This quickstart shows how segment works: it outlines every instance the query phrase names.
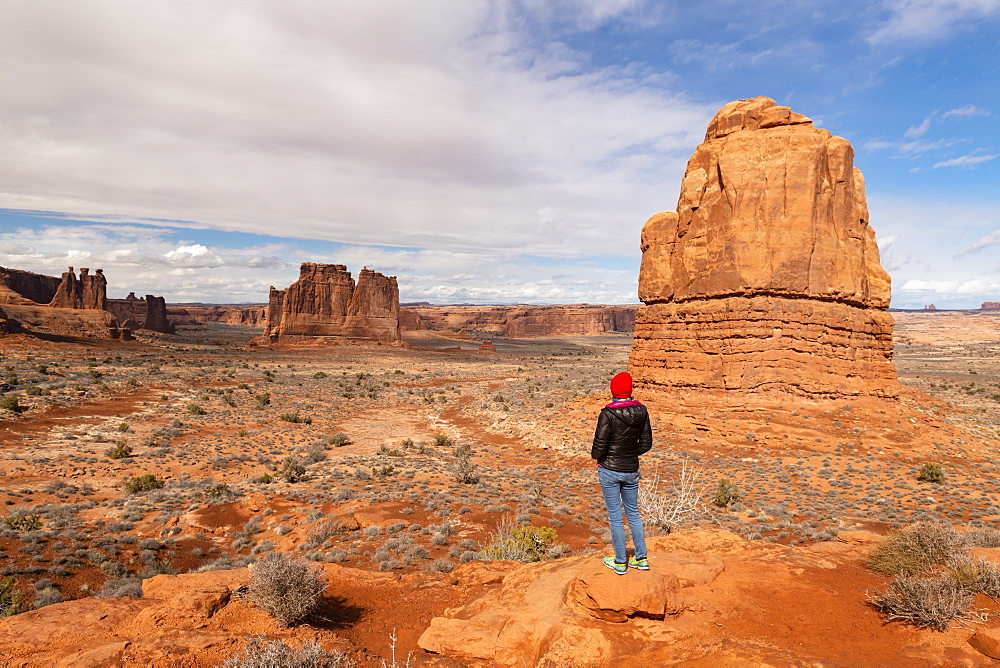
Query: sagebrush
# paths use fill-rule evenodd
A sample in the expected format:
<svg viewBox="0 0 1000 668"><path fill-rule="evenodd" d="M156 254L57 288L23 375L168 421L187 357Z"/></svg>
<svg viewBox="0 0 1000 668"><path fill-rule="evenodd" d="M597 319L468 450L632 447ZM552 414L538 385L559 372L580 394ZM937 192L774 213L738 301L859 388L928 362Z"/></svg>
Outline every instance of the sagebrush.
<svg viewBox="0 0 1000 668"><path fill-rule="evenodd" d="M303 619L316 609L326 588L325 576L321 568L280 552L269 552L254 564L251 570L248 596L251 601L270 614L283 625L287 626Z"/></svg>

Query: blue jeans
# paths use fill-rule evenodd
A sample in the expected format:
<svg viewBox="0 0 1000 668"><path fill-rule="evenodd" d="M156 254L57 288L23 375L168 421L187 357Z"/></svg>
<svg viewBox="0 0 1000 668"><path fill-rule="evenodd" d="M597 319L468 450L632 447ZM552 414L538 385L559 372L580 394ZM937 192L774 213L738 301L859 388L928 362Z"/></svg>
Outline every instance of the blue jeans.
<svg viewBox="0 0 1000 668"><path fill-rule="evenodd" d="M647 557L644 530L638 509L638 494L639 472L618 472L598 466L598 476L608 513L615 558L618 563L625 563L627 559L626 550L626 542L622 514L623 507L630 526L635 552L635 557L639 559Z"/></svg>

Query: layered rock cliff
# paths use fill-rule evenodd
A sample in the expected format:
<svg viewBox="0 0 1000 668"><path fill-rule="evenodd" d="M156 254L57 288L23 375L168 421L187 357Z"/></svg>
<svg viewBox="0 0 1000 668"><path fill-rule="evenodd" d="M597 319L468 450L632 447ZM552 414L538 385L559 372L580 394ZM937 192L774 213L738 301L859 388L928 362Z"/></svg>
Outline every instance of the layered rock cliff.
<svg viewBox="0 0 1000 668"><path fill-rule="evenodd" d="M302 341L321 337L398 342L400 338L398 285L395 277L389 277L365 268L360 273L357 285L344 265L331 264L303 263L300 268L300 278L284 290L270 289L267 319L261 341L274 343Z"/></svg>
<svg viewBox="0 0 1000 668"><path fill-rule="evenodd" d="M55 294L49 303L50 306L60 308L106 310L106 290L107 282L102 269L97 269L95 274L91 275L88 268L81 268L79 279L75 275L73 267L69 267L68 271L63 273L58 287Z"/></svg>
<svg viewBox="0 0 1000 668"><path fill-rule="evenodd" d="M511 338L541 336L591 335L630 333L634 330L636 306L626 305L621 306L578 304L574 305L532 306L441 306L419 305L401 309L401 320L403 328L408 330L455 331L475 331Z"/></svg>
<svg viewBox="0 0 1000 668"><path fill-rule="evenodd" d="M891 279L881 267L873 229L869 226L863 176L854 166L851 143L813 126L811 120L765 97L728 103L711 121L705 139L688 162L676 211L655 214L643 227L639 295L644 304L638 310L630 367L640 392L657 393L681 390L790 393L820 398L862 395L893 396L897 393L895 371L891 363L893 318L887 313Z"/></svg>

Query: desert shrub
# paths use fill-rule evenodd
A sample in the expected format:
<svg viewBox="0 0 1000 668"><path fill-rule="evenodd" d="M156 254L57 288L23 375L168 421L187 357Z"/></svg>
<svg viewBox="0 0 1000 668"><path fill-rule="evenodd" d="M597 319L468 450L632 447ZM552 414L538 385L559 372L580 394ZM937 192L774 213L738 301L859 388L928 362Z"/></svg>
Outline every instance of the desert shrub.
<svg viewBox="0 0 1000 668"><path fill-rule="evenodd" d="M335 447L342 447L351 443L346 433L342 432L339 432L329 437L329 443Z"/></svg>
<svg viewBox="0 0 1000 668"><path fill-rule="evenodd" d="M273 477L267 473L265 473L253 479L253 481L259 483L264 484L268 484L273 481Z"/></svg>
<svg viewBox="0 0 1000 668"><path fill-rule="evenodd" d="M937 484L943 484L945 481L945 475L941 465L934 463L924 463L918 471L917 480L921 482L927 482Z"/></svg>
<svg viewBox="0 0 1000 668"><path fill-rule="evenodd" d="M41 520L39 514L26 514L16 513L8 516L0 520L6 530L17 532L38 530L41 526Z"/></svg>
<svg viewBox="0 0 1000 668"><path fill-rule="evenodd" d="M471 448L468 444L457 446L454 451L454 460L451 470L454 480L460 484L474 484L479 482L479 476L477 472L477 465L471 461Z"/></svg>
<svg viewBox="0 0 1000 668"><path fill-rule="evenodd" d="M985 594L995 599L1000 597L1000 566L991 561L971 557L967 555L958 555L948 562L948 574L957 584L970 591Z"/></svg>
<svg viewBox="0 0 1000 668"><path fill-rule="evenodd" d="M741 496L738 488L735 483L727 479L721 479L718 484L713 501L715 505L723 508L727 507L738 500Z"/></svg>
<svg viewBox="0 0 1000 668"><path fill-rule="evenodd" d="M287 626L304 618L318 606L320 597L326 589L326 585L322 569L291 557L281 552L269 552L254 564L251 570L248 595L251 601L270 614L281 624Z"/></svg>
<svg viewBox="0 0 1000 668"><path fill-rule="evenodd" d="M4 578L0 578L0 618L15 615L22 611L23 598L14 576L9 576Z"/></svg>
<svg viewBox="0 0 1000 668"><path fill-rule="evenodd" d="M486 545L481 552L481 558L486 561L499 560L512 560L524 562L534 562L560 555L564 550L562 545L556 543L557 533L554 528L528 526L514 529L512 521L508 518L501 522L490 544Z"/></svg>
<svg viewBox="0 0 1000 668"><path fill-rule="evenodd" d="M290 455L284 459L280 468L277 473L289 482L293 483L304 477L306 471L306 467L295 455Z"/></svg>
<svg viewBox="0 0 1000 668"><path fill-rule="evenodd" d="M118 431L122 432L124 433L129 431L130 427L128 423L126 422L121 422L118 427Z"/></svg>
<svg viewBox="0 0 1000 668"><path fill-rule="evenodd" d="M18 414L26 410L24 407L20 406L17 396L4 396L0 401L0 409L7 410Z"/></svg>
<svg viewBox="0 0 1000 668"><path fill-rule="evenodd" d="M98 598L109 598L132 597L139 598L143 597L142 585L141 580L137 577L115 577L107 580L104 586L97 595Z"/></svg>
<svg viewBox="0 0 1000 668"><path fill-rule="evenodd" d="M451 446L453 441L447 436L443 434L436 434L434 438L434 446L442 447Z"/></svg>
<svg viewBox="0 0 1000 668"><path fill-rule="evenodd" d="M929 572L936 566L946 564L954 557L963 553L966 546L964 538L950 526L938 523L918 523L888 537L876 546L865 562L869 569L888 575L916 575Z"/></svg>
<svg viewBox="0 0 1000 668"><path fill-rule="evenodd" d="M62 602L63 598L61 593L58 588L50 585L37 590L33 601L32 608L37 610L48 605Z"/></svg>
<svg viewBox="0 0 1000 668"><path fill-rule="evenodd" d="M106 456L114 460L125 458L130 456L133 451L132 447L123 441L119 441L112 447L105 451Z"/></svg>
<svg viewBox="0 0 1000 668"><path fill-rule="evenodd" d="M271 404L271 399L269 393L262 393L254 396L255 401L257 405L257 408L261 409Z"/></svg>
<svg viewBox="0 0 1000 668"><path fill-rule="evenodd" d="M702 471L693 467L685 460L678 478L673 486L661 488L661 481L658 469L653 472L651 480L640 484L638 497L639 507L645 521L669 532L677 528L685 522L708 512L702 501L709 485L701 480Z"/></svg>
<svg viewBox="0 0 1000 668"><path fill-rule="evenodd" d="M924 578L901 574L894 577L885 590L868 594L868 603L887 616L885 621L902 621L919 627L945 631L952 621L969 619L968 611L975 594L961 586L950 577L943 575L928 578Z"/></svg>
<svg viewBox="0 0 1000 668"><path fill-rule="evenodd" d="M971 546L984 547L1000 547L1000 530L993 527L971 527L965 533L966 542Z"/></svg>
<svg viewBox="0 0 1000 668"><path fill-rule="evenodd" d="M220 668L348 668L354 665L347 655L337 651L325 651L318 643L308 642L295 649L282 641L266 642L266 638L255 634L249 638L241 653L232 657L218 667Z"/></svg>
<svg viewBox="0 0 1000 668"><path fill-rule="evenodd" d="M279 416L281 420L292 423L301 424L311 424L313 419L309 416L301 416L299 412L295 411L294 413L286 413Z"/></svg>
<svg viewBox="0 0 1000 668"><path fill-rule="evenodd" d="M144 475L132 478L125 483L125 489L126 493L133 494L158 489L164 487L165 482L157 478L152 474L146 474Z"/></svg>
<svg viewBox="0 0 1000 668"><path fill-rule="evenodd" d="M226 498L235 495L226 483L219 483L207 488L204 492L205 496L210 499Z"/></svg>
<svg viewBox="0 0 1000 668"><path fill-rule="evenodd" d="M396 472L394 468L391 464L386 466L378 467L371 467L372 476L373 475L380 477L387 477L392 475Z"/></svg>
<svg viewBox="0 0 1000 668"><path fill-rule="evenodd" d="M444 573L449 573L454 569L455 565L452 560L445 558L439 558L434 560L427 566L427 570Z"/></svg>
<svg viewBox="0 0 1000 668"><path fill-rule="evenodd" d="M37 386L28 386L24 388L26 395L31 396L45 396L51 394L49 391Z"/></svg>
<svg viewBox="0 0 1000 668"><path fill-rule="evenodd" d="M204 408L198 404L194 403L187 404L187 411L193 415L205 415L206 413Z"/></svg>

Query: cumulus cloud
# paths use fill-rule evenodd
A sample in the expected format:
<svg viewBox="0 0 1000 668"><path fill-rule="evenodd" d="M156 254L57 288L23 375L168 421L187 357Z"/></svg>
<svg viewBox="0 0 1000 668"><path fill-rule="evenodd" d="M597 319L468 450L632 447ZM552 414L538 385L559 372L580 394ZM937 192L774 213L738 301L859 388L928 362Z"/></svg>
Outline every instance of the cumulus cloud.
<svg viewBox="0 0 1000 668"><path fill-rule="evenodd" d="M209 3L187 0L167 4L95 1L85 6L40 0L0 5L5 37L0 43L0 87L6 92L0 115L0 207L60 212L77 216L185 221L201 227L331 241L468 250L492 244L545 256L576 257L593 251L635 256L633 239L617 232L624 226L637 232L650 213L673 205L661 196L661 183L675 183L714 109L648 84L627 66L595 68L569 46L519 30L521 5L480 0L366 3ZM565 2L560 5L581 24L595 25L612 17L641 16L650 3L609 0L599 3ZM537 212L548 207L562 213L566 234L559 240L538 232Z"/></svg>

